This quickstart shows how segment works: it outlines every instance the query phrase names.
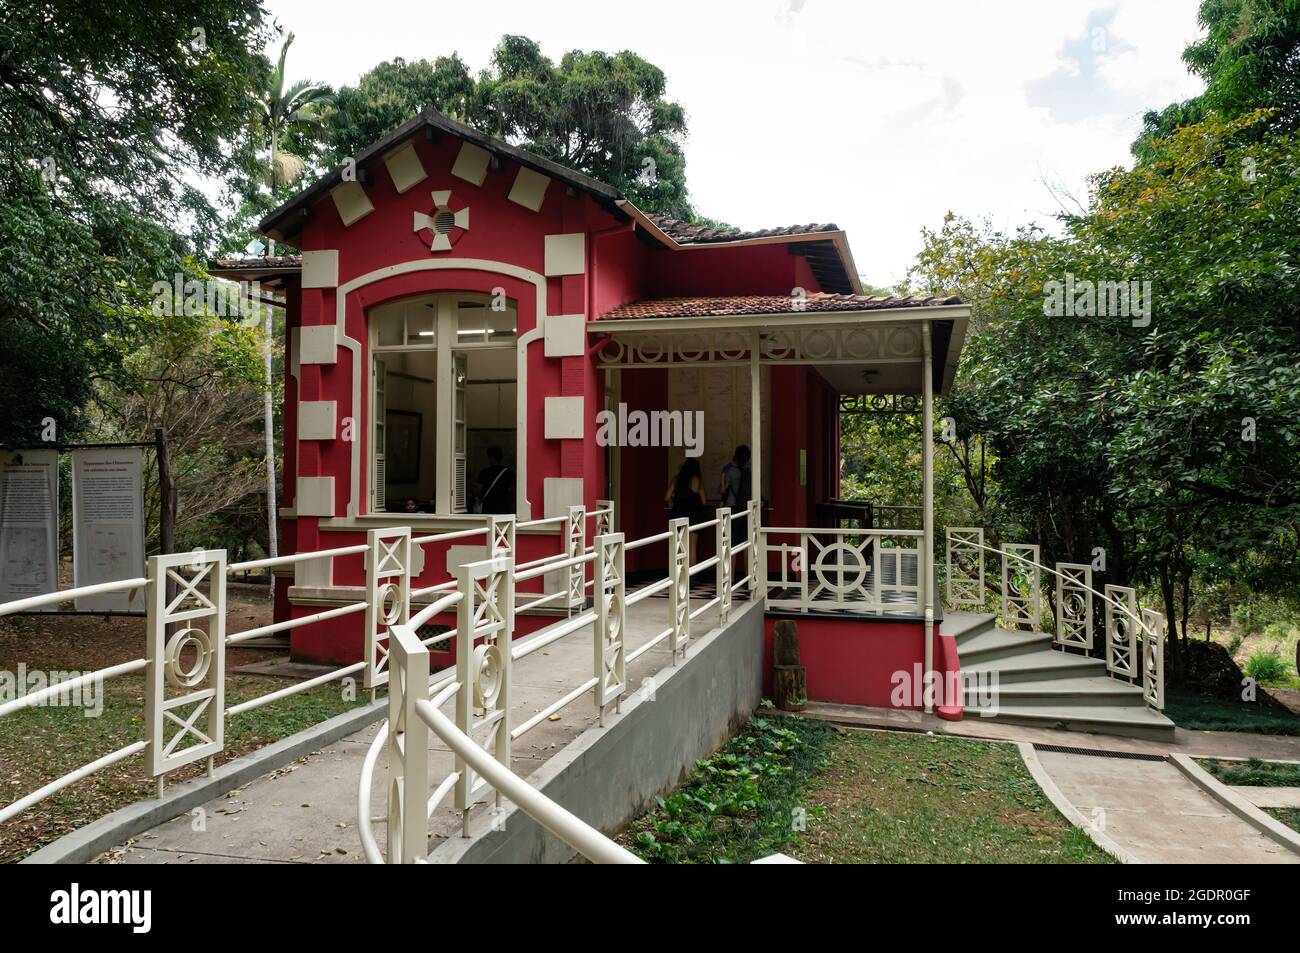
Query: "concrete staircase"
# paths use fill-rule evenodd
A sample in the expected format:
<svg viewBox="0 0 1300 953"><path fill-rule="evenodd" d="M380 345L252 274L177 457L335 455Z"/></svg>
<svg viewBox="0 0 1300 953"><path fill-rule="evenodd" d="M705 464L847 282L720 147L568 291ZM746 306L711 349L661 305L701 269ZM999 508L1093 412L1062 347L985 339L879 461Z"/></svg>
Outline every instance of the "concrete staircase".
<svg viewBox="0 0 1300 953"><path fill-rule="evenodd" d="M964 716L1026 725L1172 741L1175 725L1163 715L1145 707L1140 686L1107 676L1104 661L1052 648L1052 634L1005 630L997 626L995 616L983 613L947 612L940 632L955 637L965 685ZM981 707L981 692L996 687L995 704Z"/></svg>

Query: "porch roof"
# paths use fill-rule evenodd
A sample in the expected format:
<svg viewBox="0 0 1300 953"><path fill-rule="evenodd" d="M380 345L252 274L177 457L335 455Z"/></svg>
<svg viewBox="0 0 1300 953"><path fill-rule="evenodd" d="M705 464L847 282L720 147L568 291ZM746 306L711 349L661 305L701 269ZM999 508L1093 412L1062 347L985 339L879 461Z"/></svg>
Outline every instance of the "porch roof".
<svg viewBox="0 0 1300 953"><path fill-rule="evenodd" d="M812 293L801 299L783 295L708 296L654 298L622 305L598 316L597 320L630 320L656 318L720 317L740 315L767 315L786 312L794 314L805 313L852 312L965 304L957 296L875 296L850 294Z"/></svg>

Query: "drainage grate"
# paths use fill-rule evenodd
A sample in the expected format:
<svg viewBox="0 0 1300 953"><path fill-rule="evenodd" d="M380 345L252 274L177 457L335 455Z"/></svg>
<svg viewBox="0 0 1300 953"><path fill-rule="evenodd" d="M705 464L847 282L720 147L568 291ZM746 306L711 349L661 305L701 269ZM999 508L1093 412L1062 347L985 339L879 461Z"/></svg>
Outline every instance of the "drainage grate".
<svg viewBox="0 0 1300 953"><path fill-rule="evenodd" d="M1148 754L1048 744L1035 744L1034 748L1038 751L1130 760L1158 762L1162 762L1166 760L1165 756L1161 755Z"/></svg>

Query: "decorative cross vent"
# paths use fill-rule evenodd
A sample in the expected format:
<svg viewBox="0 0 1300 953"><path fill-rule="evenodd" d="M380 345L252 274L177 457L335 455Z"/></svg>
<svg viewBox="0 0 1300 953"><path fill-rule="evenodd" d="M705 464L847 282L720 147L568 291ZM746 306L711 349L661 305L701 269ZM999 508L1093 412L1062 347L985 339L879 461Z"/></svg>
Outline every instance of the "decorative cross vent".
<svg viewBox="0 0 1300 953"><path fill-rule="evenodd" d="M432 235L430 246L431 252L450 251L463 233L469 230L469 216L470 210L468 206L455 211L450 208L451 190L432 192L434 207L434 215L415 211L413 229L417 234L427 231Z"/></svg>

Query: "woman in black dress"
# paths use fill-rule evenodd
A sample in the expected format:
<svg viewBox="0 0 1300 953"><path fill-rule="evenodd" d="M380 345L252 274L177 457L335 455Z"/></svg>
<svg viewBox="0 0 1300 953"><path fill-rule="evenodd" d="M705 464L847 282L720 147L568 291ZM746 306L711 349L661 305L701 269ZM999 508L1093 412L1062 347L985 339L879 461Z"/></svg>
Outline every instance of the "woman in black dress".
<svg viewBox="0 0 1300 953"><path fill-rule="evenodd" d="M686 517L691 524L702 522L707 511L702 488L702 472L698 459L694 457L686 457L675 478L670 482L664 497L664 502L671 505L671 517L674 519ZM689 557L692 565L696 562L697 534L689 534Z"/></svg>

